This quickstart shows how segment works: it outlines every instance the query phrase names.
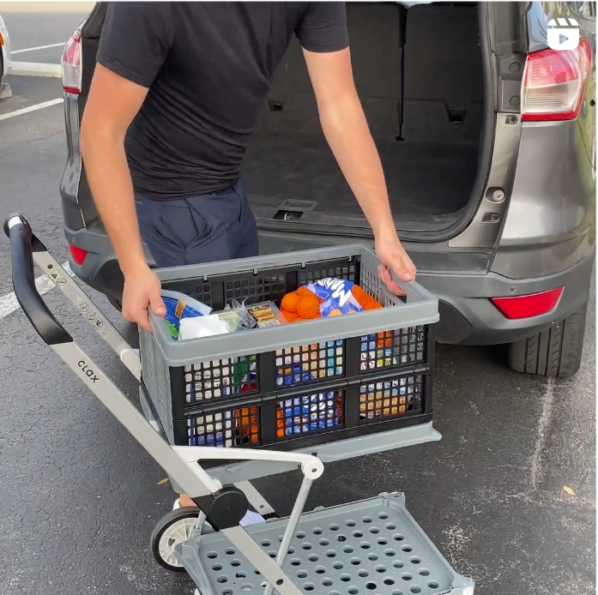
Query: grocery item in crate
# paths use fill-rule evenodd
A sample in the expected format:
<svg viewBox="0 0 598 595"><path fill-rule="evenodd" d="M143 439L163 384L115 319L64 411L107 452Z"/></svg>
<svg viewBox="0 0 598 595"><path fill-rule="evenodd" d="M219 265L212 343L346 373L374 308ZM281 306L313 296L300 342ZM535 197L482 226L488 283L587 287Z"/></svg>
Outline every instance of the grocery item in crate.
<svg viewBox="0 0 598 595"><path fill-rule="evenodd" d="M224 311L206 316L191 318L185 318L180 321L179 339L183 340L206 337L230 333L260 327L272 326L279 323L280 312L272 302L267 302L247 307L234 299Z"/></svg>
<svg viewBox="0 0 598 595"><path fill-rule="evenodd" d="M295 322L303 320L311 320L323 317L345 315L368 310L382 308L381 304L351 281L334 278L326 278L304 286L294 292L285 295L281 303L283 315L288 322Z"/></svg>
<svg viewBox="0 0 598 595"><path fill-rule="evenodd" d="M342 404L335 391L328 391L322 393L288 398L277 403L277 438L280 439L298 434L310 433L341 425L342 419Z"/></svg>
<svg viewBox="0 0 598 595"><path fill-rule="evenodd" d="M393 334L392 332L380 332L382 333L372 334L361 338L361 357L360 370L364 371L376 369L398 364L399 362L395 352Z"/></svg>
<svg viewBox="0 0 598 595"><path fill-rule="evenodd" d="M370 295L363 290L360 286L354 285L352 289L352 293L356 300L357 300L364 310L370 310L379 309L383 308L383 305Z"/></svg>
<svg viewBox="0 0 598 595"><path fill-rule="evenodd" d="M282 320L284 322L279 310L273 302L270 301L247 306L247 310L251 316L255 319L259 328L263 328L280 325Z"/></svg>
<svg viewBox="0 0 598 595"><path fill-rule="evenodd" d="M306 287L302 287L296 291L286 294L282 300L281 305L284 318L288 322L293 322L301 320L312 320L321 317L320 305L323 301Z"/></svg>
<svg viewBox="0 0 598 595"><path fill-rule="evenodd" d="M258 407L251 406L198 417L190 423L189 442L191 446L238 447L253 444L259 444L259 414Z"/></svg>
<svg viewBox="0 0 598 595"><path fill-rule="evenodd" d="M167 290L162 290L161 295L166 308L166 313L163 319L167 329L174 339L179 339L180 321L183 319L207 316L212 312L212 308L186 295L179 292Z"/></svg>
<svg viewBox="0 0 598 595"><path fill-rule="evenodd" d="M308 283L307 288L324 301L320 305L321 316L325 317L345 315L363 311L363 307L361 305L353 295L352 290L355 284L351 281L335 278L325 278L309 284Z"/></svg>
<svg viewBox="0 0 598 595"><path fill-rule="evenodd" d="M255 328L257 325L256 319L249 313L245 304L233 299L231 303L226 305L225 311L219 314L222 319L227 320L232 324L230 325L236 324L235 330L246 330Z"/></svg>
<svg viewBox="0 0 598 595"><path fill-rule="evenodd" d="M230 333L236 330L237 325L229 321L221 319L218 314L212 314L208 316L202 316L190 318L184 318L180 321L179 330L179 340L186 340L206 337Z"/></svg>

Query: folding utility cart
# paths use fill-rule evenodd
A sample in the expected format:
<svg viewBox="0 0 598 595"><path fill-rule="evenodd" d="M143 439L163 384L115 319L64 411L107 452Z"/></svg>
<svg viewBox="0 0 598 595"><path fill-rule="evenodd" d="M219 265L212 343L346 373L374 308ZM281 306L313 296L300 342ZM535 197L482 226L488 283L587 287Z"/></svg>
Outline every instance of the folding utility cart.
<svg viewBox="0 0 598 595"><path fill-rule="evenodd" d="M186 570L202 595L298 594L354 595L473 594L473 582L453 570L406 510L403 494L390 493L340 506L304 511L311 484L322 476L327 463L441 439L432 426L432 378L437 300L416 283L404 284L405 296L391 295L377 280L378 259L366 246L346 246L157 271L164 288L179 291L220 310L234 299L251 303L279 299L304 284L331 276L352 280L386 307L368 312L184 341L174 341L161 321L152 317L152 334L141 331L139 353L132 348L48 252L23 217L14 214L4 222L11 246L13 285L19 304L41 337L83 381L169 475L176 490L189 494L199 507L173 510L160 521L152 535L152 550L159 563L171 570ZM143 415L101 371L49 311L36 289L33 262L64 292L139 381ZM250 481L299 468L304 476L289 518L280 518ZM267 521L242 527L251 507Z"/></svg>

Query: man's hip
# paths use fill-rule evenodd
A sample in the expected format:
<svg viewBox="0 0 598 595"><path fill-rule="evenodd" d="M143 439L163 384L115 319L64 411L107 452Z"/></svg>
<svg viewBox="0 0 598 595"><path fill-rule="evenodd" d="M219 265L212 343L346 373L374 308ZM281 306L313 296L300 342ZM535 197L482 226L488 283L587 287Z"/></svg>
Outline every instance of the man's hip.
<svg viewBox="0 0 598 595"><path fill-rule="evenodd" d="M142 238L159 268L256 256L259 251L255 219L249 207L243 182L239 181L233 186L217 193L182 199L160 202L151 200L139 195L134 196Z"/></svg>

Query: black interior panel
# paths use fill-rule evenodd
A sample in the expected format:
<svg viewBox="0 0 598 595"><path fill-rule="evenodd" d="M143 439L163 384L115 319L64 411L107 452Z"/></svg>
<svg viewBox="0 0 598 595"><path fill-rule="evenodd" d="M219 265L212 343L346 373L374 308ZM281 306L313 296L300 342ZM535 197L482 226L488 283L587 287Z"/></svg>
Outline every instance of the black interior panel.
<svg viewBox="0 0 598 595"><path fill-rule="evenodd" d="M404 26L406 10L395 3L347 3L347 23L352 51L352 60L355 83L373 136L377 138L396 138L400 132L400 104L402 92L402 47L404 40ZM316 103L299 42L294 37L274 76L268 101L265 105L258 121L257 130L298 133L321 133Z"/></svg>
<svg viewBox="0 0 598 595"><path fill-rule="evenodd" d="M479 35L477 6L472 5L432 4L414 5L407 13L404 59L404 124L401 136L406 140L463 143L477 143L481 134L483 110L483 71Z"/></svg>
<svg viewBox="0 0 598 595"><path fill-rule="evenodd" d="M285 132L255 135L247 158L245 170L247 176L250 201L254 206L277 207L286 199L317 202L314 210L337 215L359 215L361 211L322 135L310 134L289 134ZM465 145L459 146L378 139L376 142L384 168L395 217L404 221L411 216L437 216L453 212L462 207L469 198L477 163L477 147Z"/></svg>
<svg viewBox="0 0 598 595"><path fill-rule="evenodd" d="M477 146L481 131L483 96L482 66L478 37L477 10L475 5L417 5L407 9L394 3L347 3L347 13L353 69L356 86L383 164L394 214L399 223L428 216L432 219L458 211L469 199L477 170ZM338 215L359 216L361 212L328 147L321 131L315 100L299 44L295 39L275 75L272 88L247 155L245 170L247 175L250 199L253 205L275 209L286 200L316 201L315 211Z"/></svg>

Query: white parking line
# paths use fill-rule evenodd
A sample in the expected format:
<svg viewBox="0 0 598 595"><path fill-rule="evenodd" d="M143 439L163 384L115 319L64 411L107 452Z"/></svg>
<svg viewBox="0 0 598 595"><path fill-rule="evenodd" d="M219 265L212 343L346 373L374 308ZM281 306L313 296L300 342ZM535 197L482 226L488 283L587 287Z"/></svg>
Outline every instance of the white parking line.
<svg viewBox="0 0 598 595"><path fill-rule="evenodd" d="M13 291L10 294L0 297L0 320L19 309L21 308ZM43 295L55 287L54 282L46 275L42 275L36 279L36 286L40 294ZM65 262L62 266L72 278L74 275L70 268L69 262Z"/></svg>
<svg viewBox="0 0 598 595"><path fill-rule="evenodd" d="M63 46L65 45L65 42L62 42L58 43L28 48L17 50L13 50L11 51L11 55L15 55L17 54L35 51L46 49Z"/></svg>
<svg viewBox="0 0 598 595"><path fill-rule="evenodd" d="M35 111L58 104L63 103L64 99L62 98L55 99L37 104L11 112L4 114L0 114L0 121L8 119L28 113Z"/></svg>

